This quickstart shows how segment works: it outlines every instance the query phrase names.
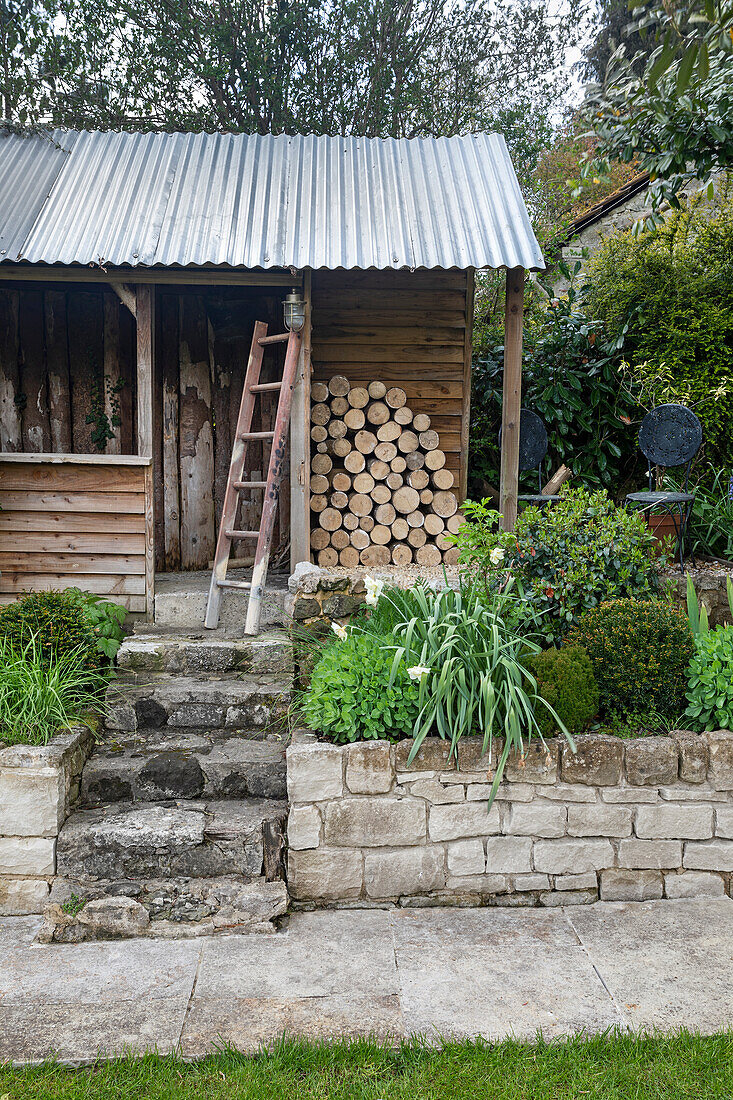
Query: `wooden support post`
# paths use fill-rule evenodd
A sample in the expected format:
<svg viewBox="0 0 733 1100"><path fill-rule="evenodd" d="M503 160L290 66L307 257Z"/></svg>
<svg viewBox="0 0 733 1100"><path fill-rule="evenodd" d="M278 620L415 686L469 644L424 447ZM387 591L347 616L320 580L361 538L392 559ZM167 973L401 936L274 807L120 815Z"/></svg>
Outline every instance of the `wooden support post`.
<svg viewBox="0 0 733 1100"><path fill-rule="evenodd" d="M464 337L463 397L461 427L461 451L459 485L459 501L463 501L467 495L470 417L471 399L472 355L475 290L475 272L472 267L466 274L467 281L466 294L466 317Z"/></svg>
<svg viewBox="0 0 733 1100"><path fill-rule="evenodd" d="M516 521L518 492L522 359L524 285L524 269L520 267L506 271L505 340L503 386L501 456L500 487L500 510L503 516L502 525L505 530L512 530Z"/></svg>
<svg viewBox="0 0 733 1100"><path fill-rule="evenodd" d="M120 282L110 282L110 287L117 295L120 300L126 307L134 318L136 315L137 303L135 290L127 284Z"/></svg>
<svg viewBox="0 0 733 1100"><path fill-rule="evenodd" d="M311 329L311 272L306 270L303 279L303 295L305 302L305 321L292 401L290 435L290 526L291 554L290 567L292 573L298 563L310 561L310 445Z"/></svg>
<svg viewBox="0 0 733 1100"><path fill-rule="evenodd" d="M138 284L136 288L137 351L137 455L151 459L151 465L147 468L145 484L146 510L146 611L148 619L152 621L154 613L154 573L155 565L153 488L155 472L152 467L153 455L153 387L155 356L155 318L154 314L155 294L155 285Z"/></svg>

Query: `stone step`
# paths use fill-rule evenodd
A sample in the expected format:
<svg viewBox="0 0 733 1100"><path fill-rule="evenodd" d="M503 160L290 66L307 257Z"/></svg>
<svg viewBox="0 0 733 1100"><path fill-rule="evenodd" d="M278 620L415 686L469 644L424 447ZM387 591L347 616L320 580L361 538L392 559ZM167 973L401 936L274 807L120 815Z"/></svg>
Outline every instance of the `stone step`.
<svg viewBox="0 0 733 1100"><path fill-rule="evenodd" d="M210 571L156 575L156 591L154 603L154 621L157 627L188 628L198 630L203 628L211 576ZM261 608L260 628L285 625L288 621L286 609L288 599L287 576L270 573ZM244 591L224 590L218 629L243 637L249 595ZM245 580L250 578L250 570L235 570L231 575L234 579Z"/></svg>
<svg viewBox="0 0 733 1100"><path fill-rule="evenodd" d="M267 864L269 877L273 877L272 867L277 861L285 826L287 803L277 800L247 799L234 801L149 803L118 802L94 809L75 810L66 820L56 841L57 874L68 880L123 883L119 891L127 896L128 883L141 883L149 880L200 879L235 876L250 880L260 876Z"/></svg>
<svg viewBox="0 0 733 1100"><path fill-rule="evenodd" d="M272 676L231 673L218 676L206 675L190 676L172 673L152 673L122 671L108 687L106 697L107 710L105 724L107 730L133 731L143 728L229 729L236 730L268 727L284 720L292 691L292 679L286 675Z"/></svg>
<svg viewBox="0 0 733 1100"><path fill-rule="evenodd" d="M288 905L287 888L283 880L267 881L264 877L224 876L209 878L181 878L143 881L107 880L103 881L58 876L53 883L43 928L38 938L42 942L75 942L136 936L161 936L176 938L224 933L275 932L272 922L285 913Z"/></svg>
<svg viewBox="0 0 733 1100"><path fill-rule="evenodd" d="M124 670L154 672L212 673L243 672L253 675L294 675L293 647L288 634L282 630L269 630L257 636L244 639L219 636L212 638L203 632L181 631L163 631L157 627L143 631L136 625L135 634L125 639L117 655L117 666Z"/></svg>
<svg viewBox="0 0 733 1100"><path fill-rule="evenodd" d="M162 730L147 730L138 732L124 741L98 743L82 774L80 808L89 808L120 801L155 802L173 799L239 799L249 797L286 800L285 742L277 738L255 740L234 735L222 738L212 734Z"/></svg>

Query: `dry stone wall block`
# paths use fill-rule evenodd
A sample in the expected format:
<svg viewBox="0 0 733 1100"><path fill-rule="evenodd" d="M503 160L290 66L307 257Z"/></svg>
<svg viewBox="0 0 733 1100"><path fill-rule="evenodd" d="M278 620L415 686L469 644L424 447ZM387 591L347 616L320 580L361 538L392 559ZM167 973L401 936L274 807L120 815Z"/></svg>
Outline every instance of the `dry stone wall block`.
<svg viewBox="0 0 733 1100"><path fill-rule="evenodd" d="M429 812L429 839L434 842L455 840L467 837L485 836L500 833L500 817L498 808L494 805L488 812L486 806L482 802L440 806L436 805L431 806Z"/></svg>
<svg viewBox="0 0 733 1100"><path fill-rule="evenodd" d="M619 866L631 869L670 869L680 867L682 863L682 842L673 840L650 840L629 839L620 841L618 852Z"/></svg>
<svg viewBox="0 0 733 1100"><path fill-rule="evenodd" d="M733 842L722 840L697 843L693 842L685 845L683 857L683 865L686 869L718 871L733 871Z"/></svg>
<svg viewBox="0 0 733 1100"><path fill-rule="evenodd" d="M678 750L674 741L668 737L649 737L629 741L625 748L626 775L628 783L640 786L672 784L678 777Z"/></svg>
<svg viewBox="0 0 733 1100"><path fill-rule="evenodd" d="M611 901L643 901L657 899L663 897L663 881L661 872L656 870L632 870L624 869L606 869L601 872L601 885L600 896L602 900Z"/></svg>
<svg viewBox="0 0 733 1100"><path fill-rule="evenodd" d="M593 870L600 870L614 866L614 851L610 841L603 839L565 839L563 840L538 840L534 846L534 867L536 871L552 874L578 874Z"/></svg>
<svg viewBox="0 0 733 1100"><path fill-rule="evenodd" d="M329 804L326 808L324 838L326 844L341 847L363 847L400 846L423 843L426 836L426 806L422 800L410 798L368 797L345 798Z"/></svg>
<svg viewBox="0 0 733 1100"><path fill-rule="evenodd" d="M364 878L367 896L376 899L396 898L402 895L420 895L442 889L445 884L444 855L442 848L437 846L417 846L401 851L367 853L365 857Z"/></svg>
<svg viewBox="0 0 733 1100"><path fill-rule="evenodd" d="M0 771L0 835L35 836L56 836L65 816L65 786L63 772L54 768L34 769L13 768Z"/></svg>
<svg viewBox="0 0 733 1100"><path fill-rule="evenodd" d="M630 836L632 829L632 811L630 807L622 805L582 805L571 805L568 809L568 834L576 837L595 836L622 837Z"/></svg>
<svg viewBox="0 0 733 1100"><path fill-rule="evenodd" d="M55 872L55 838L35 837L0 837L0 875L9 875L35 877L52 876Z"/></svg>
<svg viewBox="0 0 733 1100"><path fill-rule="evenodd" d="M317 807L312 805L292 806L288 817L288 828L287 832L289 848L298 850L318 848L320 840L321 826L322 822L320 813Z"/></svg>
<svg viewBox="0 0 733 1100"><path fill-rule="evenodd" d="M711 838L713 834L713 808L700 805L665 804L654 806L643 806L638 808L636 815L636 836L645 839L682 839L701 840Z"/></svg>
<svg viewBox="0 0 733 1100"><path fill-rule="evenodd" d="M582 735L575 740L575 754L566 742L562 747L562 779L568 783L577 783L592 786L614 786L619 784L622 772L623 756L623 745L620 739L601 735Z"/></svg>
<svg viewBox="0 0 733 1100"><path fill-rule="evenodd" d="M0 915L9 916L17 916L40 913L48 900L50 888L48 882L43 879L0 878Z"/></svg>
<svg viewBox="0 0 733 1100"><path fill-rule="evenodd" d="M413 771L417 772L432 771L439 771L444 772L455 768L455 759L449 760L450 748L450 743L438 738L426 738L422 743L413 761L408 765L408 758L414 743L410 738L399 742L395 745L395 766L397 773Z"/></svg>
<svg viewBox="0 0 733 1100"><path fill-rule="evenodd" d="M669 873L664 876L665 882L665 894L667 898L672 899L723 896L725 892L724 882L720 874L698 871L684 871L680 873Z"/></svg>
<svg viewBox="0 0 733 1100"><path fill-rule="evenodd" d="M353 794L370 794L385 793L391 790L393 779L390 755L390 744L386 741L376 741L372 742L361 742L349 746L347 754L346 775L346 785Z"/></svg>
<svg viewBox="0 0 733 1100"><path fill-rule="evenodd" d="M722 730L707 735L709 757L708 778L713 788L721 790L733 790L733 732L723 731Z"/></svg>
<svg viewBox="0 0 733 1100"><path fill-rule="evenodd" d="M507 782L547 784L554 784L558 778L559 744L557 740L552 740L545 743L535 740L529 744L524 754L511 753L507 760L504 777Z"/></svg>
<svg viewBox="0 0 733 1100"><path fill-rule="evenodd" d="M459 876L483 874L486 868L486 861L483 844L479 838L451 842L447 847L447 865L448 873L453 876Z"/></svg>
<svg viewBox="0 0 733 1100"><path fill-rule="evenodd" d="M563 805L551 802L537 802L521 805L512 805L503 831L509 834L547 838L555 838L564 836L566 832L567 814L567 808Z"/></svg>
<svg viewBox="0 0 733 1100"><path fill-rule="evenodd" d="M486 873L512 874L529 873L531 869L532 842L529 838L510 836L488 837L486 844Z"/></svg>
<svg viewBox="0 0 733 1100"><path fill-rule="evenodd" d="M311 851L290 851L288 859L288 890L293 899L322 900L326 901L358 898L361 893L363 881L363 857L359 850L321 848Z"/></svg>
<svg viewBox="0 0 733 1100"><path fill-rule="evenodd" d="M679 780L690 783L703 783L707 776L709 761L709 753L707 739L702 736L683 731L679 731L672 734L678 750L679 758Z"/></svg>
<svg viewBox="0 0 733 1100"><path fill-rule="evenodd" d="M343 759L342 752L337 746L325 745L303 745L297 744L290 747L287 752L288 796L292 803L316 802L341 797L343 793Z"/></svg>

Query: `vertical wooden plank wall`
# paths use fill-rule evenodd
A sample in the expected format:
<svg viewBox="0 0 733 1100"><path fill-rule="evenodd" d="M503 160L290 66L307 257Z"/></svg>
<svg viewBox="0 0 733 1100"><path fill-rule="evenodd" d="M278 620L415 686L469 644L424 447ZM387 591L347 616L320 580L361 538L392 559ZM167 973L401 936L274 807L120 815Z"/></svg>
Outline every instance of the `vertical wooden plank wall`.
<svg viewBox="0 0 733 1100"><path fill-rule="evenodd" d="M312 279L312 358L314 379L324 380L341 373L360 386L373 379L404 388L412 411L428 413L440 437L440 448L446 452L447 464L465 494L466 452L463 442L466 437L469 406L465 388L470 389L470 369L466 366L470 351L470 303L471 275L460 271L422 270L415 272L389 271L314 272Z"/></svg>

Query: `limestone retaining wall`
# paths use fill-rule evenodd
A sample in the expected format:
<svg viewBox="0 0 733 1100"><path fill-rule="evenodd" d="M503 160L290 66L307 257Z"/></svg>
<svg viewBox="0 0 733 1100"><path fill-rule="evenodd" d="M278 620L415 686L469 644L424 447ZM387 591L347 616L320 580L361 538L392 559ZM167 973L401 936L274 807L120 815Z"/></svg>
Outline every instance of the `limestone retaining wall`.
<svg viewBox="0 0 733 1100"><path fill-rule="evenodd" d="M47 903L51 883L56 871L56 838L72 803L78 796L78 786L83 766L92 748L92 735L86 727L79 727L57 736L47 746L14 745L3 748L0 741L0 915L41 913Z"/></svg>
<svg viewBox="0 0 733 1100"><path fill-rule="evenodd" d="M683 733L631 740L599 735L579 736L575 756L564 741L533 742L525 758L510 758L497 799L487 813L487 798L495 760L483 756L478 737L460 742L457 765L448 761L448 744L438 739L427 739L411 766L406 763L412 743L362 742L343 747L318 742L313 734L296 735L287 755L288 791L291 805L288 824L288 884L291 897L299 906L400 905L556 905L605 900L637 900L730 894L733 865L733 733L724 731L702 735Z"/></svg>

